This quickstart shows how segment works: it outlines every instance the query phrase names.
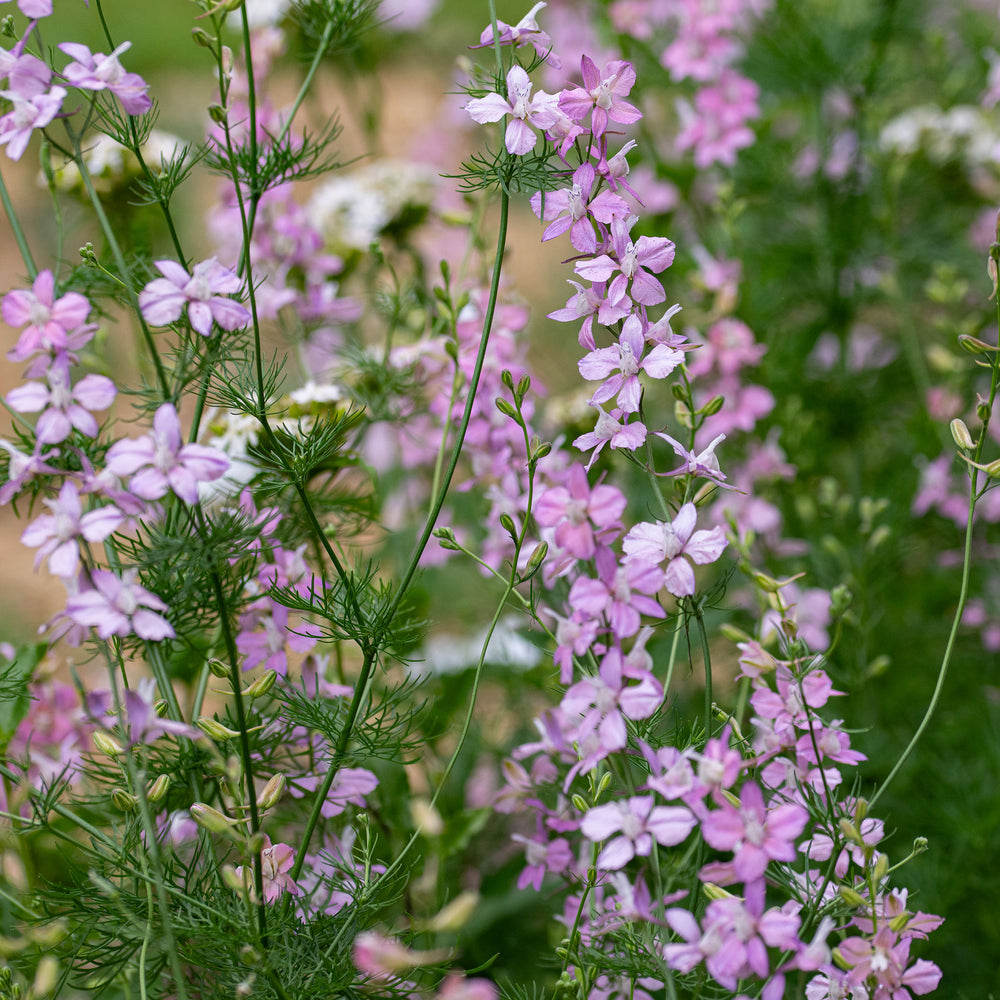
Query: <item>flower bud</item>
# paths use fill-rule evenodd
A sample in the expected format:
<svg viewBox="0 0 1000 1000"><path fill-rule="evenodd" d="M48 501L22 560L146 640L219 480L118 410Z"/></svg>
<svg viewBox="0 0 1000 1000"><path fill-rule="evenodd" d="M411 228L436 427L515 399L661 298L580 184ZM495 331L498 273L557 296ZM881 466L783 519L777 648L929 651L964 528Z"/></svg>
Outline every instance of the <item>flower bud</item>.
<svg viewBox="0 0 1000 1000"><path fill-rule="evenodd" d="M201 28L196 26L191 31L192 38L196 45L209 49L213 49L218 40Z"/></svg>
<svg viewBox="0 0 1000 1000"><path fill-rule="evenodd" d="M508 513L504 512L499 516L499 522L501 526L511 537L516 545L517 539L517 533L516 526L512 518Z"/></svg>
<svg viewBox="0 0 1000 1000"><path fill-rule="evenodd" d="M451 528L444 527L433 530L433 536L438 539L441 548L453 551L459 551L460 547Z"/></svg>
<svg viewBox="0 0 1000 1000"><path fill-rule="evenodd" d="M714 901L733 898L733 895L718 885L710 882L703 884L703 893L709 899Z"/></svg>
<svg viewBox="0 0 1000 1000"><path fill-rule="evenodd" d="M226 816L218 810L204 803L196 802L190 806L189 813L198 825L210 832L217 833L230 833L233 827L238 825L240 821Z"/></svg>
<svg viewBox="0 0 1000 1000"><path fill-rule="evenodd" d="M530 461L537 462L552 452L552 444L549 442L542 442L535 436L531 442L531 446L529 451Z"/></svg>
<svg viewBox="0 0 1000 1000"><path fill-rule="evenodd" d="M698 412L707 417L717 414L723 407L725 403L725 397L721 395L716 395L709 400L705 405L699 408Z"/></svg>
<svg viewBox="0 0 1000 1000"><path fill-rule="evenodd" d="M971 355L986 355L997 351L997 347L988 344L980 339L967 334L961 334L957 339L960 347L965 351Z"/></svg>
<svg viewBox="0 0 1000 1000"><path fill-rule="evenodd" d="M520 400L526 395L530 388L531 381L530 377L527 373L522 376L514 390L516 397Z"/></svg>
<svg viewBox="0 0 1000 1000"><path fill-rule="evenodd" d="M974 447L974 443L968 428L964 421L959 418L954 418L950 424L950 428L953 439L958 446L965 450L969 450Z"/></svg>
<svg viewBox="0 0 1000 1000"><path fill-rule="evenodd" d="M116 788L112 790L111 799L117 809L122 812L127 813L133 812L137 809L138 803L136 797L132 794L121 788Z"/></svg>
<svg viewBox="0 0 1000 1000"><path fill-rule="evenodd" d="M889 868L889 859L887 854L879 852L876 857L872 872L873 877L876 884L882 882L888 874Z"/></svg>
<svg viewBox="0 0 1000 1000"><path fill-rule="evenodd" d="M153 804L157 804L165 798L170 785L170 776L167 774L160 774L148 787L146 791L146 797L149 802Z"/></svg>
<svg viewBox="0 0 1000 1000"><path fill-rule="evenodd" d="M247 944L240 949L239 955L241 963L252 967L261 965L262 957L259 951L251 945Z"/></svg>
<svg viewBox="0 0 1000 1000"><path fill-rule="evenodd" d="M595 801L599 801L600 798L610 785L612 780L612 775L610 771L607 771L602 774L595 791Z"/></svg>
<svg viewBox="0 0 1000 1000"><path fill-rule="evenodd" d="M418 832L427 837L438 837L444 832L444 823L440 814L434 806L426 798L418 797L411 801L410 806L411 815Z"/></svg>
<svg viewBox="0 0 1000 1000"><path fill-rule="evenodd" d="M60 970L58 961L51 955L46 955L39 961L29 995L36 997L43 997L53 992L59 980Z"/></svg>
<svg viewBox="0 0 1000 1000"><path fill-rule="evenodd" d="M212 658L208 660L209 671L216 677L222 679L228 679L231 675L231 670L228 664L216 658Z"/></svg>
<svg viewBox="0 0 1000 1000"><path fill-rule="evenodd" d="M226 109L217 104L209 105L208 111L211 118L216 124L225 124L227 117Z"/></svg>
<svg viewBox="0 0 1000 1000"><path fill-rule="evenodd" d="M861 908L865 908L867 904L863 896L855 890L847 886L839 886L838 893L842 899L850 905Z"/></svg>
<svg viewBox="0 0 1000 1000"><path fill-rule="evenodd" d="M245 689L244 694L248 697L252 699L265 695L274 687L278 675L276 670L270 669Z"/></svg>
<svg viewBox="0 0 1000 1000"><path fill-rule="evenodd" d="M842 834L849 840L856 845L862 848L866 846L857 827L848 819L845 817L839 820L838 826Z"/></svg>
<svg viewBox="0 0 1000 1000"><path fill-rule="evenodd" d="M286 785L286 781L285 776L281 773L277 773L270 778L262 790L258 798L258 806L263 810L273 807L281 798L284 793Z"/></svg>
<svg viewBox="0 0 1000 1000"><path fill-rule="evenodd" d="M509 401L503 397L496 397L495 404L498 410L505 415L515 420L520 420L515 406Z"/></svg>
<svg viewBox="0 0 1000 1000"><path fill-rule="evenodd" d="M524 572L519 579L523 582L531 578L543 564L548 552L548 546L547 542L543 541L536 546L528 560Z"/></svg>
<svg viewBox="0 0 1000 1000"><path fill-rule="evenodd" d="M231 729L214 719L207 717L200 717L195 720L195 725L213 740L219 742L228 739L238 738L239 733Z"/></svg>
<svg viewBox="0 0 1000 1000"><path fill-rule="evenodd" d="M227 887L236 892L242 894L248 891L248 887L244 882L243 876L230 864L224 864L219 869L222 880Z"/></svg>
<svg viewBox="0 0 1000 1000"><path fill-rule="evenodd" d="M575 792L571 798L572 805L581 813L586 813L590 808L583 796Z"/></svg>
<svg viewBox="0 0 1000 1000"><path fill-rule="evenodd" d="M889 921L889 927L893 933L897 935L902 933L906 928L912 918L913 914L905 910L898 914Z"/></svg>
<svg viewBox="0 0 1000 1000"><path fill-rule="evenodd" d="M425 926L427 931L438 932L452 932L459 931L466 926L477 906L480 898L478 893L468 890L461 893L441 909Z"/></svg>
<svg viewBox="0 0 1000 1000"><path fill-rule="evenodd" d="M93 732L93 741L98 750L107 756L113 759L119 756L123 751L122 746L115 740L100 731Z"/></svg>

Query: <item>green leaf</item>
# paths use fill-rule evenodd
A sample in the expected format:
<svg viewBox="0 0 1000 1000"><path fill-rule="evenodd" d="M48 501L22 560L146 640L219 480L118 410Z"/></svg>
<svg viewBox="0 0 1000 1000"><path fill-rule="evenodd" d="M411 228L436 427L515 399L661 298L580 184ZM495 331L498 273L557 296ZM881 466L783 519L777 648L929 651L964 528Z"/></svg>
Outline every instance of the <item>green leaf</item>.
<svg viewBox="0 0 1000 1000"><path fill-rule="evenodd" d="M16 652L14 657L0 673L0 746L6 748L21 721L27 716L32 698L28 692L28 686L36 667L47 651L47 643L35 643L20 647Z"/></svg>

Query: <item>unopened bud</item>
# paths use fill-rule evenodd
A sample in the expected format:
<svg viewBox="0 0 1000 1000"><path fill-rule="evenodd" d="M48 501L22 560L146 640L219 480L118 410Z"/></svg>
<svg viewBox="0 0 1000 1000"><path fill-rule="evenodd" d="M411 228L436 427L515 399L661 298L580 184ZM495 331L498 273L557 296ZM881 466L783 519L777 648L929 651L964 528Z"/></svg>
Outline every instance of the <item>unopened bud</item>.
<svg viewBox="0 0 1000 1000"><path fill-rule="evenodd" d="M969 464L983 472L991 479L1000 478L1000 459L997 459L985 465L969 461Z"/></svg>
<svg viewBox="0 0 1000 1000"><path fill-rule="evenodd" d="M0 34L10 38L18 38L14 27L14 18L10 15L5 15L0 21Z"/></svg>
<svg viewBox="0 0 1000 1000"><path fill-rule="evenodd" d="M426 929L433 932L454 932L463 929L467 924L479 902L479 894L473 891L468 890L461 893L454 899L443 907L426 925Z"/></svg>
<svg viewBox="0 0 1000 1000"><path fill-rule="evenodd" d="M912 850L913 857L919 855L927 851L929 846L928 838L921 836L914 839Z"/></svg>
<svg viewBox="0 0 1000 1000"><path fill-rule="evenodd" d="M166 774L160 774L148 787L146 793L146 797L149 802L153 804L157 804L165 798L170 785L170 776Z"/></svg>
<svg viewBox="0 0 1000 1000"><path fill-rule="evenodd" d="M595 801L598 801L603 794L607 789L611 783L613 777L610 771L607 771L602 774L595 790Z"/></svg>
<svg viewBox="0 0 1000 1000"><path fill-rule="evenodd" d="M53 992L59 980L60 972L59 964L56 958L51 955L46 955L39 961L29 995L33 997L43 997Z"/></svg>
<svg viewBox="0 0 1000 1000"><path fill-rule="evenodd" d="M515 406L509 401L503 397L496 397L495 404L498 410L505 415L513 419L518 420L518 415Z"/></svg>
<svg viewBox="0 0 1000 1000"><path fill-rule="evenodd" d="M707 417L717 414L723 407L725 403L725 397L721 395L716 395L709 400L705 405L699 408L698 412Z"/></svg>
<svg viewBox="0 0 1000 1000"><path fill-rule="evenodd" d="M245 689L244 694L248 697L252 699L265 695L274 687L278 675L276 670L270 669Z"/></svg>
<svg viewBox="0 0 1000 1000"><path fill-rule="evenodd" d="M760 589L768 593L777 593L781 588L782 584L770 576L762 572L757 572L752 575L753 583Z"/></svg>
<svg viewBox="0 0 1000 1000"><path fill-rule="evenodd" d="M854 822L857 826L861 825L868 815L869 804L867 799L859 797L855 804L853 814L854 818Z"/></svg>
<svg viewBox="0 0 1000 1000"><path fill-rule="evenodd" d="M504 369L501 374L501 382L512 392L514 392L514 386L512 374L508 369Z"/></svg>
<svg viewBox="0 0 1000 1000"><path fill-rule="evenodd" d="M225 679L231 677L231 670L228 664L216 658L211 658L208 662L210 672L216 677L221 679Z"/></svg>
<svg viewBox="0 0 1000 1000"><path fill-rule="evenodd" d="M703 893L709 899L714 901L733 898L733 895L715 883L708 882L703 885Z"/></svg>
<svg viewBox="0 0 1000 1000"><path fill-rule="evenodd" d="M873 878L876 884L881 883L887 876L889 869L889 859L887 854L881 852L877 854L872 871Z"/></svg>
<svg viewBox="0 0 1000 1000"><path fill-rule="evenodd" d="M241 873L236 871L235 867L230 864L224 864L219 869L222 880L227 887L236 892L242 894L246 892L248 888Z"/></svg>
<svg viewBox="0 0 1000 1000"><path fill-rule="evenodd" d="M844 837L859 847L864 847L865 845L858 828L848 819L846 817L839 819L838 826Z"/></svg>
<svg viewBox="0 0 1000 1000"><path fill-rule="evenodd" d="M957 339L960 346L963 350L972 355L986 355L997 351L997 347L990 345L978 338L967 334L961 334Z"/></svg>
<svg viewBox="0 0 1000 1000"><path fill-rule="evenodd" d="M203 29L199 27L194 27L191 32L192 38L196 45L209 49L214 49L217 39L212 36Z"/></svg>
<svg viewBox="0 0 1000 1000"><path fill-rule="evenodd" d="M221 66L223 74L227 78L231 77L233 69L234 59L232 49L228 46L223 46L221 52Z"/></svg>
<svg viewBox="0 0 1000 1000"><path fill-rule="evenodd" d="M29 887L26 870L21 858L14 851L7 851L3 853L2 864L2 872L5 880L17 889L24 893L28 891Z"/></svg>
<svg viewBox="0 0 1000 1000"><path fill-rule="evenodd" d="M225 108L217 104L212 104L208 109L211 119L217 124L225 124L227 119L227 113Z"/></svg>
<svg viewBox="0 0 1000 1000"><path fill-rule="evenodd" d="M523 374L514 390L516 396L521 399L526 395L530 388L531 382L529 374Z"/></svg>
<svg viewBox="0 0 1000 1000"><path fill-rule="evenodd" d="M441 548L453 551L459 551L460 547L451 528L443 527L434 530L433 534L438 540Z"/></svg>
<svg viewBox="0 0 1000 1000"><path fill-rule="evenodd" d="M281 798L284 793L286 785L286 781L285 776L281 773L277 773L270 778L262 790L258 799L258 804L261 810L265 810L274 806Z"/></svg>
<svg viewBox="0 0 1000 1000"><path fill-rule="evenodd" d="M847 961L841 952L839 948L834 948L831 953L834 962L842 971L849 971L853 968L853 964Z"/></svg>
<svg viewBox="0 0 1000 1000"><path fill-rule="evenodd" d="M528 560L523 573L520 578L522 582L531 578L543 564L548 552L548 546L547 542L543 541L536 546Z"/></svg>
<svg viewBox="0 0 1000 1000"><path fill-rule="evenodd" d="M913 914L905 910L898 914L889 921L889 927L893 933L897 935L902 933L906 928L912 918Z"/></svg>
<svg viewBox="0 0 1000 1000"><path fill-rule="evenodd" d="M207 717L200 717L195 720L195 725L216 742L239 737L239 733L231 729L214 719Z"/></svg>
<svg viewBox="0 0 1000 1000"><path fill-rule="evenodd" d="M954 418L950 424L950 428L953 439L958 446L965 450L969 450L974 447L974 443L968 428L964 421L959 418Z"/></svg>
<svg viewBox="0 0 1000 1000"><path fill-rule="evenodd" d="M517 538L517 529L512 517L509 513L504 512L499 515L499 522L501 526L512 538L516 544Z"/></svg>
<svg viewBox="0 0 1000 1000"><path fill-rule="evenodd" d="M536 437L531 441L530 456L530 461L537 462L552 452L552 444L549 442L542 442Z"/></svg>
<svg viewBox="0 0 1000 1000"><path fill-rule="evenodd" d="M734 643L748 642L752 639L746 632L731 623L724 623L718 628L723 637Z"/></svg>
<svg viewBox="0 0 1000 1000"><path fill-rule="evenodd" d="M102 732L98 731L93 733L93 741L98 750L110 758L116 758L123 752L123 748L118 742Z"/></svg>
<svg viewBox="0 0 1000 1000"><path fill-rule="evenodd" d="M111 799L116 808L125 813L129 813L133 812L137 809L138 803L136 797L132 794L121 788L116 788L112 790Z"/></svg>
<svg viewBox="0 0 1000 1000"><path fill-rule="evenodd" d="M411 800L410 809L413 820L418 832L427 837L439 837L444 831L444 823L440 814L437 810L428 800L420 797Z"/></svg>
<svg viewBox="0 0 1000 1000"><path fill-rule="evenodd" d="M196 802L189 807L189 813L198 825L210 832L217 833L229 833L240 821L226 816L218 810L204 803Z"/></svg>
<svg viewBox="0 0 1000 1000"><path fill-rule="evenodd" d="M977 403L976 410L977 416L980 421L984 422L991 416L991 406L985 401L981 401Z"/></svg>
<svg viewBox="0 0 1000 1000"><path fill-rule="evenodd" d="M839 886L838 893L843 900L852 906L864 908L867 904L863 896L855 890L847 886Z"/></svg>
<svg viewBox="0 0 1000 1000"><path fill-rule="evenodd" d="M571 801L574 807L581 813L586 813L590 808L583 796L578 793L574 793L571 798Z"/></svg>

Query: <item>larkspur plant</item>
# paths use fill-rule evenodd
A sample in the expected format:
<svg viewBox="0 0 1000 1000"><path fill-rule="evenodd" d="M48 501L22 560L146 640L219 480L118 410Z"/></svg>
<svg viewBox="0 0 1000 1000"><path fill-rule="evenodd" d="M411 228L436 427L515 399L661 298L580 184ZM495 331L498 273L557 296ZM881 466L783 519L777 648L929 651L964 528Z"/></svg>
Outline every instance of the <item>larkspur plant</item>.
<svg viewBox="0 0 1000 1000"><path fill-rule="evenodd" d="M982 371L972 432L957 403L934 397L951 430L949 455L924 467L914 512L938 508L966 530L958 604L923 719L877 771L858 747L839 651L863 625L844 581L823 587L783 567L810 554L770 485L797 475L778 439L784 397L747 376L767 355L740 300L742 264L723 249L742 232L726 173L752 154L764 105L747 57L767 2L615 2L604 12L539 3L512 25L490 12L466 69L461 116L484 129L479 149L447 178L403 164L339 168L336 121L303 124L302 108L324 62L357 57L380 14L373 0L200 3L194 34L216 77L205 138L190 145L155 132L151 91L94 0L108 55L73 41L42 45L51 2L20 0L0 69L6 80L0 142L15 162L40 138L43 182L53 202L82 197L99 227L77 266L37 260L5 185L0 191L28 279L0 300L24 382L4 397L13 420L0 499L27 517L20 539L66 596L32 645L2 647L3 832L2 995L217 997L434 996L447 1000L623 997L902 1000L935 992L943 975L932 938L943 918L920 909L896 876L928 843L903 848L880 804L934 719L962 624L997 629L984 600L969 601L978 523L997 519L990 490L1000 465L990 454L1000 354L979 325L958 340ZM513 200L521 198L542 224L538 241L558 255L570 298L547 315L575 343L579 388L562 399L547 397L526 350L531 315L503 280ZM857 198L867 176L860 131L841 112L843 141L803 152L796 175L822 174L830 203ZM859 322L813 339L811 366L857 373L889 365L893 352ZM423 617L435 589L481 596L462 623L474 644L440 642ZM216 185L197 251L173 211L176 188L204 176ZM139 375L131 385L109 378L104 329L136 327ZM311 59L290 106L278 106L280 58L293 30ZM676 90L671 145L647 124L665 80ZM132 246L122 205L139 197L160 228ZM834 283L832 314L869 278L842 265ZM859 502L867 550L880 547L877 503ZM493 255L482 240L490 205L498 207ZM466 230L460 249L433 224ZM899 123L882 133L887 147L909 133ZM996 293L1000 235L988 253ZM983 105L996 104L996 59ZM942 277L935 301L956 304Z"/></svg>

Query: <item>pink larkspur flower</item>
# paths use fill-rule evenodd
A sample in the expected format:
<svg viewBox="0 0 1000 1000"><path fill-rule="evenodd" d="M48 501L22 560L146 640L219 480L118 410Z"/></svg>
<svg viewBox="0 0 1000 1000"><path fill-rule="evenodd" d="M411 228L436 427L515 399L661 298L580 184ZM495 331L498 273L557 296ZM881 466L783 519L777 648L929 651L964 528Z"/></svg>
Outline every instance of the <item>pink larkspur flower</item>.
<svg viewBox="0 0 1000 1000"><path fill-rule="evenodd" d="M154 641L173 637L175 633L169 622L158 612L168 610L164 602L137 583L137 569L126 570L120 577L111 571L96 569L90 572L93 589L82 591L69 599L66 608L66 614L74 622L80 625L94 627L100 639L108 639L111 635L126 636L134 634L143 639Z"/></svg>
<svg viewBox="0 0 1000 1000"><path fill-rule="evenodd" d="M118 440L107 452L106 470L117 477L131 476L129 491L145 500L159 500L172 490L184 502L192 505L198 503L198 483L217 479L224 475L230 464L227 456L217 449L194 444L183 444L180 421L173 403L163 403L155 413L152 433L139 438Z"/></svg>
<svg viewBox="0 0 1000 1000"><path fill-rule="evenodd" d="M293 896L302 895L302 890L292 879L288 872L294 866L295 850L289 845L284 843L272 844L269 837L265 835L263 848L261 852L261 862L264 902L271 903L276 901L286 892ZM235 870L238 876L243 877L244 866L237 866ZM251 875L251 885L253 880Z"/></svg>
<svg viewBox="0 0 1000 1000"><path fill-rule="evenodd" d="M679 597L692 595L696 592L693 568L682 556L701 566L718 560L728 543L722 528L718 526L710 530L695 531L697 512L695 505L690 503L684 504L672 522L644 522L630 530L623 541L623 550L629 559L657 565L666 560L665 585L672 594Z"/></svg>
<svg viewBox="0 0 1000 1000"><path fill-rule="evenodd" d="M507 99L494 92L482 98L473 98L463 107L478 124L498 121L505 116L511 116L505 131L505 145L509 153L523 156L535 147L538 137L530 126L544 130L555 124L559 117L555 97L540 90L535 96L531 96L532 85L524 68L515 64L508 72L506 80L508 92Z"/></svg>
<svg viewBox="0 0 1000 1000"><path fill-rule="evenodd" d="M131 42L126 41L116 47L110 54L94 53L85 45L77 43L62 43L58 47L73 60L63 69L63 75L72 86L93 91L108 90L118 98L127 114L140 115L149 111L153 104L147 93L148 85L139 74L126 72L117 57L131 47Z"/></svg>
<svg viewBox="0 0 1000 1000"><path fill-rule="evenodd" d="M225 330L235 330L249 324L251 315L248 309L227 296L241 291L243 283L239 277L213 257L196 265L190 275L179 263L169 260L155 261L156 266L164 276L149 283L139 295L139 304L145 321L155 326L169 325L180 317L186 305L189 320L193 329L205 337L210 335L213 322Z"/></svg>
<svg viewBox="0 0 1000 1000"><path fill-rule="evenodd" d="M82 346L86 342L72 336L82 329L91 310L91 305L85 296L72 291L56 299L54 275L49 269L38 272L30 290L17 289L5 294L0 308L4 321L13 327L24 327L16 345L7 355L11 361L22 361L41 351L54 352Z"/></svg>

